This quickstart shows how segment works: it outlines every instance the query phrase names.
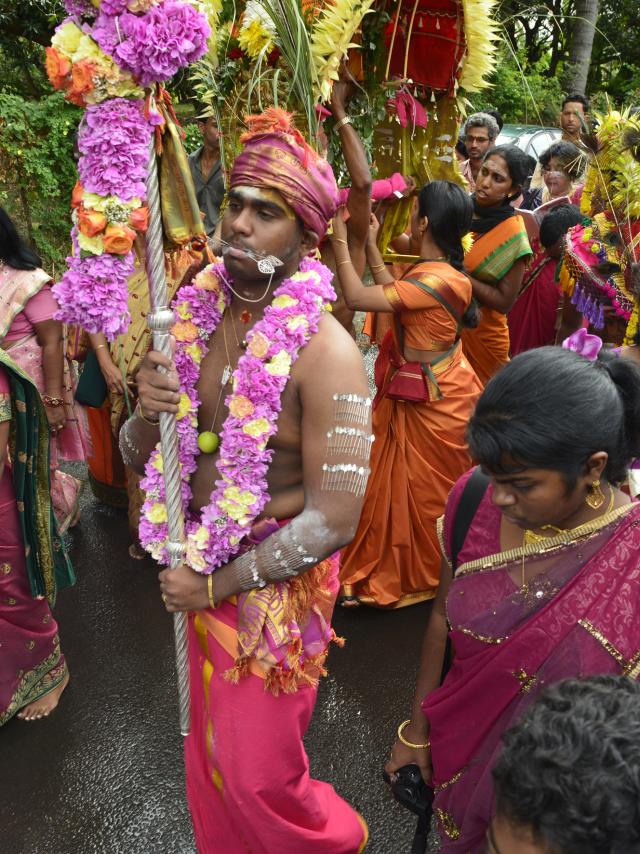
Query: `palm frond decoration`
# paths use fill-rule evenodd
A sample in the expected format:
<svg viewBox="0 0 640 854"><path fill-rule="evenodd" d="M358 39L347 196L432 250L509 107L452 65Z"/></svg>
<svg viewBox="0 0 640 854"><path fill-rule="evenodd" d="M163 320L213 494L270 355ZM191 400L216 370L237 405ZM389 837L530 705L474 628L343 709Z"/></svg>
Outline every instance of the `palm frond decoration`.
<svg viewBox="0 0 640 854"><path fill-rule="evenodd" d="M480 92L488 86L486 79L495 69L497 44L499 39L498 28L493 12L496 5L496 0L462 0L464 20L464 28L467 45L458 84L468 93Z"/></svg>
<svg viewBox="0 0 640 854"><path fill-rule="evenodd" d="M351 41L360 27L364 16L371 10L374 0L334 0L334 2L327 3L313 23L311 31L311 53L314 71L317 82L314 95L323 102L329 102L333 80L338 80L340 63L347 55L350 48L358 46Z"/></svg>

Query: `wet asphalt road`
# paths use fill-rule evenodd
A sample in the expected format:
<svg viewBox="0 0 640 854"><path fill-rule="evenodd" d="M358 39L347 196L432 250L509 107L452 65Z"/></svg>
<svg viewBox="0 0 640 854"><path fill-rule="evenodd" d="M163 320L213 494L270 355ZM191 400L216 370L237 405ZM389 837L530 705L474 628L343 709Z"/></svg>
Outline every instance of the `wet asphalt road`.
<svg viewBox="0 0 640 854"><path fill-rule="evenodd" d="M71 683L51 719L28 723L14 719L0 730L0 854L191 854L195 851L185 797L181 736L178 730L171 619L164 610L158 593L155 566L150 560L139 562L128 558L126 515L96 502L86 486L80 527L72 531L72 553L78 579L77 587L60 593L55 611L71 674ZM409 854L414 819L393 803L379 775L398 723L407 717L428 604L394 612L336 610L335 629L348 640L344 649L333 647L306 742L313 775L328 781L366 817L372 834L367 854Z"/></svg>

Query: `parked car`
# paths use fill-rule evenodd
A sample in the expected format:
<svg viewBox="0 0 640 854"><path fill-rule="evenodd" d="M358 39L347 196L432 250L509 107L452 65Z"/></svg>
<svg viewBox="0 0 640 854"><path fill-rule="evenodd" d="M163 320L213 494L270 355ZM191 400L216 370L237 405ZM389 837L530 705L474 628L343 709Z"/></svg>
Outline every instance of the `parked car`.
<svg viewBox="0 0 640 854"><path fill-rule="evenodd" d="M505 124L502 129L496 141L496 145L513 144L520 148L524 153L533 157L538 160L540 155L554 142L561 138L561 130L558 128L529 125Z"/></svg>

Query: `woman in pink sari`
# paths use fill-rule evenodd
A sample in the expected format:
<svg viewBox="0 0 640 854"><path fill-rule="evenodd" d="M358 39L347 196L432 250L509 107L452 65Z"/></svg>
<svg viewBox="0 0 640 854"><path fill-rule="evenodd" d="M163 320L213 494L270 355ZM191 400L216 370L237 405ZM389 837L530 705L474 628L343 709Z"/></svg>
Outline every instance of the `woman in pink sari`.
<svg viewBox="0 0 640 854"><path fill-rule="evenodd" d="M74 583L75 579L64 546L59 537L51 505L49 482L49 426L39 394L31 380L0 349L0 518L3 522L0 526L0 727L14 716L27 720L34 720L48 715L55 707L69 679L66 663L60 648L57 624L51 612L57 589Z"/></svg>
<svg viewBox="0 0 640 854"><path fill-rule="evenodd" d="M11 358L31 377L39 391L45 404L51 437L51 495L61 533L77 520L80 481L57 468L60 461L85 460L87 449L85 416L80 405L74 404L72 368L63 356L63 325L53 318L59 307L51 292L51 278L40 267L41 260L20 237L12 221L4 209L0 208L0 347L11 353Z"/></svg>
<svg viewBox="0 0 640 854"><path fill-rule="evenodd" d="M476 501L471 504L471 472L458 481L449 498L440 535L444 558L439 591L427 629L411 718L402 725L386 771L391 772L415 762L435 794L430 849L457 854L485 852L485 835L493 812L492 768L500 749L501 736L533 702L541 688L568 677L620 672L636 680L640 675L640 506L618 489L631 459L639 454L640 370L607 352L598 355L600 340L582 331L572 345L584 355L557 348L541 348L520 355L491 380L480 399L467 431L471 450L488 476L474 474ZM440 687L448 627L453 653L451 667ZM467 521L461 534L460 518Z"/></svg>

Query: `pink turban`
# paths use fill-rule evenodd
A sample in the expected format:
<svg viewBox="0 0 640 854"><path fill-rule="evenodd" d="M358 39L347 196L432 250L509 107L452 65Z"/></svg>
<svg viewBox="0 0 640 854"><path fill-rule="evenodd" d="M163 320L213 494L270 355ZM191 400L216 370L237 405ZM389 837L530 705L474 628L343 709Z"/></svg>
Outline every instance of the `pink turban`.
<svg viewBox="0 0 640 854"><path fill-rule="evenodd" d="M241 139L245 146L234 162L230 179L230 188L245 186L277 190L306 227L318 234L319 238L323 238L338 206L338 190L333 172L328 162L313 151L292 123L290 114L276 108L270 108L260 116L250 116L245 120L251 131Z"/></svg>

